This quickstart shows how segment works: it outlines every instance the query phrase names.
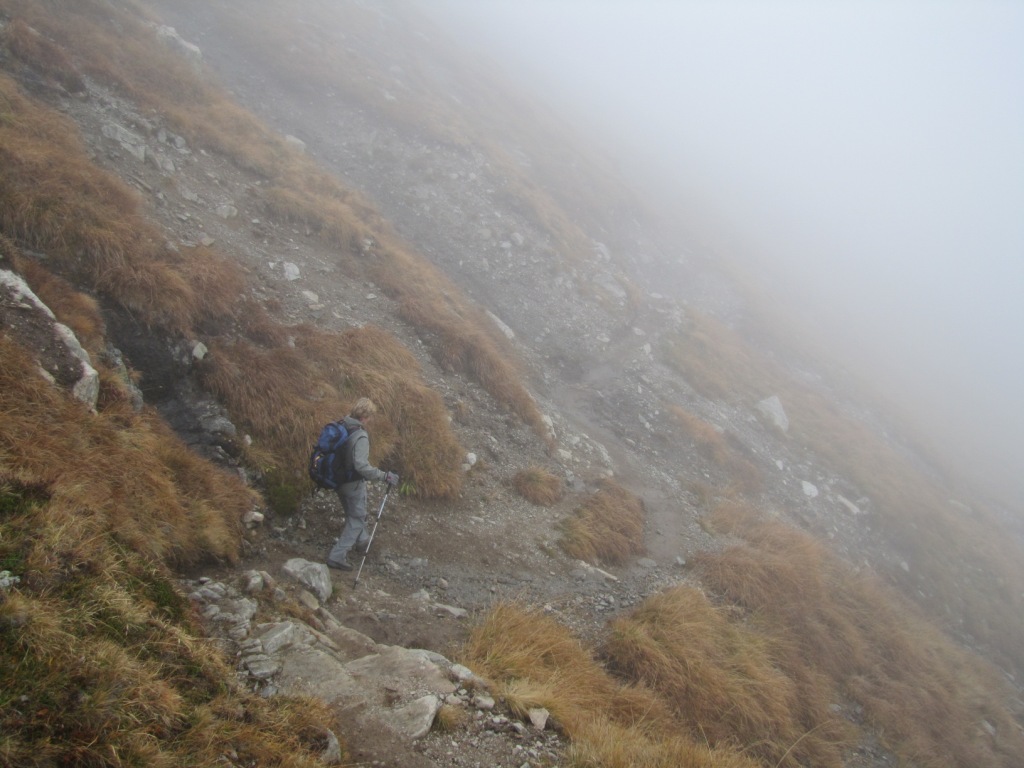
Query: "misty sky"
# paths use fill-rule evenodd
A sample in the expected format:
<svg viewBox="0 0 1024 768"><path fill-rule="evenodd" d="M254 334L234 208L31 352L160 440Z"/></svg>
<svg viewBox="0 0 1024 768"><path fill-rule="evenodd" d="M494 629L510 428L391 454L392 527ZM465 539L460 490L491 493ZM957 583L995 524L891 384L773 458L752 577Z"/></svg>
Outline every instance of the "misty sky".
<svg viewBox="0 0 1024 768"><path fill-rule="evenodd" d="M462 39L475 39L511 75L521 74L548 102L572 109L576 124L592 127L606 148L629 166L672 181L726 232L735 255L762 263L814 319L838 334L855 360L872 362L874 378L932 422L954 431L965 455L1015 476L1024 470L1024 2L842 2L590 0L430 0L420 3Z"/></svg>

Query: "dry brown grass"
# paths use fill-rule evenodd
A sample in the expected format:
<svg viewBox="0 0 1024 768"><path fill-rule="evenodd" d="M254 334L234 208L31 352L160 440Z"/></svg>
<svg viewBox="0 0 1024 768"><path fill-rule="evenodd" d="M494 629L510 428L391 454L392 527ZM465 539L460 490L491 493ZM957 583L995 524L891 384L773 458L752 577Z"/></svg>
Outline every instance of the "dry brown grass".
<svg viewBox="0 0 1024 768"><path fill-rule="evenodd" d="M644 553L643 533L645 514L643 501L613 481L607 480L600 490L586 498L565 523L564 536L560 544L569 556L593 563L621 564L629 558Z"/></svg>
<svg viewBox="0 0 1024 768"><path fill-rule="evenodd" d="M868 575L855 573L811 537L778 523L762 521L756 511L739 503L717 508L711 521L717 530L743 537L749 543L698 558L708 587L751 612L766 634L778 642L777 664L791 679L810 672L822 676L829 686L861 703L874 727L883 732L889 745L908 760L933 766L1015 766L1024 747L1024 738L1011 713L1011 693L998 672L979 658L953 644L903 598ZM983 720L996 728L997 737L983 735Z"/></svg>
<svg viewBox="0 0 1024 768"><path fill-rule="evenodd" d="M579 768L646 766L653 768L752 768L756 763L727 747L709 748L702 739L687 739L665 702L644 686L623 685L602 668L592 653L565 628L543 612L504 602L495 607L480 625L474 628L461 656L475 670L498 685L497 690L520 716L532 707L544 707L571 741L570 763Z"/></svg>
<svg viewBox="0 0 1024 768"><path fill-rule="evenodd" d="M85 84L80 74L63 49L32 28L21 19L16 18L4 27L0 35L0 46L6 47L15 58L66 90L73 93L85 91Z"/></svg>
<svg viewBox="0 0 1024 768"><path fill-rule="evenodd" d="M427 496L449 496L458 491L457 447L438 398L425 391L415 361L392 339L373 334L371 341L388 354L372 354L358 332L337 338L306 328L290 329L274 322L261 307L246 298L245 279L238 265L207 247L165 251L160 235L141 217L134 192L90 163L71 122L23 97L11 81L0 76L0 101L10 118L0 122L0 232L49 256L48 265L72 281L84 283L116 300L143 322L176 335L204 334L212 347L227 350L210 367L222 373L212 378L238 415L263 439L262 449L279 465L300 478L309 446L323 422L336 417L345 404L336 397L320 403L324 395L349 387L344 398L360 387L388 406L390 420L375 441L382 456L389 454L418 491ZM53 301L95 354L103 325L93 303L82 294L67 290L69 284L26 259L18 260L19 268ZM501 356L495 351L480 355L479 375L501 379L509 404L519 395L533 405ZM87 2L75 9L86 16L82 34L92 41L104 28ZM307 201L312 208L338 185L321 175L310 173L316 194ZM256 343L217 341L217 336L240 329ZM61 21L44 14L37 19L51 25L51 31L62 29ZM351 201L350 218L361 220L368 213ZM254 356L249 362L237 358L246 349ZM460 328L453 323L447 333L458 337ZM301 337L293 349L287 345L292 335ZM216 367L235 356L237 365ZM470 342L470 349L481 350L484 342ZM349 356L351 367L338 367ZM388 435L388 429L402 431L402 435Z"/></svg>
<svg viewBox="0 0 1024 768"><path fill-rule="evenodd" d="M668 351L668 359L701 391L713 398L750 406L768 395L779 394L791 423L787 438L804 446L821 462L849 480L871 500L887 539L913 567L911 576L894 567L887 575L900 583L906 594L945 625L951 620L959 633L983 644L988 656L1024 675L1024 562L1017 551L1014 537L1005 535L1005 527L998 517L977 504L973 515L966 515L947 503L953 493L943 479L927 474L899 448L821 394L798 383L777 364L747 345L739 334L710 317L693 312L690 329Z"/></svg>
<svg viewBox="0 0 1024 768"><path fill-rule="evenodd" d="M445 732L454 731L465 725L470 716L468 712L465 708L447 704L441 706L436 715L433 729Z"/></svg>
<svg viewBox="0 0 1024 768"><path fill-rule="evenodd" d="M725 612L712 606L700 591L687 587L678 587L647 599L637 611L615 621L605 650L612 668L631 680L656 690L685 724L692 739L706 738L712 746L734 744L767 765L790 765L841 766L844 729L828 710L830 690L810 675L794 680L779 665L780 650L768 637L730 620Z"/></svg>
<svg viewBox="0 0 1024 768"><path fill-rule="evenodd" d="M561 500L564 492L564 485L561 479L540 467L531 467L517 473L512 479L512 485L519 494L532 503L539 506L551 506Z"/></svg>
<svg viewBox="0 0 1024 768"><path fill-rule="evenodd" d="M738 442L706 421L681 406L670 404L667 409L673 420L679 427L684 436L692 441L698 452L724 473L732 493L751 495L759 491L763 486L763 477L759 469L745 456Z"/></svg>
<svg viewBox="0 0 1024 768"><path fill-rule="evenodd" d="M233 475L216 469L190 452L157 417L147 412L136 414L127 407L115 408L105 417L88 418L84 405L69 401L39 376L31 360L8 339L0 339L3 364L0 374L0 409L4 414L2 429L3 470L8 480L29 487L56 487L50 506L54 518L46 524L58 534L66 528L84 525L86 514L97 514L97 529L112 534L128 548L167 563L188 563L207 556L236 559L240 516L254 505L258 498ZM45 575L52 569L40 562L40 572ZM75 478L75 482L62 482L66 476ZM88 537L81 537L82 546L88 545ZM131 506L121 503L131 497Z"/></svg>
<svg viewBox="0 0 1024 768"><path fill-rule="evenodd" d="M344 264L361 269L400 304L401 315L424 335L441 364L477 380L497 401L517 414L544 439L549 439L539 411L523 382L510 348L486 317L426 259L390 231L378 213L362 197L317 168L309 158L295 152L252 115L233 102L225 92L197 77L188 64L158 43L133 2L121 10L93 0L83 0L55 15L27 0L0 0L0 7L38 29L75 55L83 71L119 86L141 103L168 117L179 131L190 140L231 158L239 167L258 173L266 180L260 191L267 213L306 226L340 251ZM195 269L172 269L163 264L150 231L143 229L133 242L136 247L147 246L146 256L126 269L100 268L104 288L134 310L147 309L141 316L156 325L183 333L195 322L201 292L189 290L187 279ZM113 267L123 266L126 239L140 231L133 221L116 229L110 216L100 233ZM70 199L60 204L81 207L78 178L70 178ZM378 242L371 260L357 261L366 240ZM286 23L270 26L278 41L292 22L290 11ZM242 23L253 23L260 15L255 7ZM76 211L63 211L59 219L78 218ZM23 232L5 227L6 231L22 239ZM261 52L280 50L277 43ZM123 201L128 209L134 209L134 201ZM34 224L25 233L38 232ZM57 188L69 187L66 179Z"/></svg>
<svg viewBox="0 0 1024 768"><path fill-rule="evenodd" d="M180 330L188 329L194 298L183 280L172 280L168 266L152 242L155 232L134 213L138 204L133 194L115 179L89 163L71 124L56 113L36 106L22 96L12 81L0 74L0 102L8 119L0 120L0 232L50 256L63 272L111 295L145 320Z"/></svg>
<svg viewBox="0 0 1024 768"><path fill-rule="evenodd" d="M522 376L515 361L516 356L509 343L483 311L464 298L461 291L437 269L394 237L379 237L379 247L373 250L369 265L371 277L399 304L399 315L431 340L435 357L444 368L466 375L476 381L502 405L517 415L550 445L550 438L540 410L522 382Z"/></svg>
<svg viewBox="0 0 1024 768"><path fill-rule="evenodd" d="M724 465L729 457L729 449L723 433L706 421L681 406L669 405L667 409L676 422L687 436L692 439L700 451L717 464Z"/></svg>
<svg viewBox="0 0 1024 768"><path fill-rule="evenodd" d="M136 413L119 398L103 398L96 414L42 379L30 355L6 337L0 337L0 516L0 570L10 571L20 582L0 594L0 764L14 766L91 765L214 766L229 747L253 763L300 767L316 765L316 739L331 718L320 704L295 700L268 702L237 687L235 671L213 644L198 637L188 600L178 592L167 566L238 558L240 516L257 500L239 479L194 456L153 414Z"/></svg>
<svg viewBox="0 0 1024 768"><path fill-rule="evenodd" d="M399 76L382 69L372 54L348 43L346 36L358 36L363 29L372 38L381 19L373 10L351 5L304 3L301 25L293 11L272 3L254 3L251 12L237 22L251 55L272 59L275 74L284 84L335 93L348 102L379 115L381 120L454 147L470 147L485 155L501 180L501 194L516 208L532 218L554 243L551 268L561 271L587 264L594 246L578 221L581 210L598 220L607 213L609 199L620 209L635 208L636 204L608 172L597 171L593 163L568 163L565 158L579 149L569 142L552 147L552 138L567 131L565 124L544 132L538 125L551 126L558 118L537 112L536 104L518 99L514 86L495 90L494 83L502 79L498 72L476 74L481 62L468 63L433 47L429 55L445 60L443 66L460 73L459 103L454 101L446 79L441 86L431 77L436 67L404 66ZM422 35L441 37L442 32L424 29L422 17L414 26L396 15L388 19L390 42L415 61L423 44ZM529 147L538 164L526 167L510 146ZM603 289L581 277L584 288L600 299L610 300ZM575 184L565 184L568 176L578 177Z"/></svg>
<svg viewBox="0 0 1024 768"><path fill-rule="evenodd" d="M461 482L460 462L463 454L452 431L440 396L428 388L419 375L419 366L410 353L388 333L370 326L331 334L306 326L294 329L293 342L260 346L247 342L217 345L198 372L205 386L226 403L233 416L256 439L255 450L264 452L271 465L282 468L297 483L308 485L305 474L309 450L324 423L342 417L359 396L369 396L382 410L372 429L371 461L398 471L423 497L450 497L458 493Z"/></svg>

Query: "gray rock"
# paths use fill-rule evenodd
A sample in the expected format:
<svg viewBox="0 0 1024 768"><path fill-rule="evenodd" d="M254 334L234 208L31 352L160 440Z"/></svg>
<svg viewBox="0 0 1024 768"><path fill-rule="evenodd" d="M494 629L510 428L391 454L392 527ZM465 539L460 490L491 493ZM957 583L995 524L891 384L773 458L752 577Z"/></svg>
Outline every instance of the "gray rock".
<svg viewBox="0 0 1024 768"><path fill-rule="evenodd" d="M333 591L330 575L326 564L311 562L301 558L292 558L285 563L283 567L284 572L311 590L322 602L326 602L330 597Z"/></svg>
<svg viewBox="0 0 1024 768"><path fill-rule="evenodd" d="M298 602L311 611L315 611L320 607L320 603L316 597L305 589L298 591L297 598Z"/></svg>
<svg viewBox="0 0 1024 768"><path fill-rule="evenodd" d="M385 646L380 652L346 663L345 668L355 678L364 680L379 679L383 681L392 680L401 688L416 688L446 694L454 692L456 686L449 678L446 671L433 661L425 651L394 646Z"/></svg>
<svg viewBox="0 0 1024 768"><path fill-rule="evenodd" d="M255 594L261 592L265 585L262 574L256 570L251 570L242 575L244 580L243 589L247 594Z"/></svg>
<svg viewBox="0 0 1024 768"><path fill-rule="evenodd" d="M468 618L468 610L439 603L436 603L432 605L436 613L449 615L457 619Z"/></svg>
<svg viewBox="0 0 1024 768"><path fill-rule="evenodd" d="M275 660L265 655L256 655L244 659L243 664L251 677L257 680L265 680L273 676L279 672L281 668L281 664Z"/></svg>
<svg viewBox="0 0 1024 768"><path fill-rule="evenodd" d="M140 162L144 162L146 158L146 150L145 139L141 136L120 125L112 123L107 123L101 127L101 133L105 138L117 142L122 149L137 158Z"/></svg>
<svg viewBox="0 0 1024 768"><path fill-rule="evenodd" d="M254 634L260 642L265 653L272 655L300 640L300 632L298 628L293 622L287 621L275 623L258 625Z"/></svg>
<svg viewBox="0 0 1024 768"><path fill-rule="evenodd" d="M337 737L332 731L328 729L325 735L328 742L327 746L320 756L321 761L326 765L337 765L341 764L342 758L342 752L340 743Z"/></svg>
<svg viewBox="0 0 1024 768"><path fill-rule="evenodd" d="M427 734L432 726L437 713L441 705L440 697L429 693L402 707L391 711L385 718L386 724L393 730L409 739L416 740Z"/></svg>
<svg viewBox="0 0 1024 768"><path fill-rule="evenodd" d="M789 425L789 421L780 399L776 394L757 403L757 409L777 427L784 433L788 432Z"/></svg>

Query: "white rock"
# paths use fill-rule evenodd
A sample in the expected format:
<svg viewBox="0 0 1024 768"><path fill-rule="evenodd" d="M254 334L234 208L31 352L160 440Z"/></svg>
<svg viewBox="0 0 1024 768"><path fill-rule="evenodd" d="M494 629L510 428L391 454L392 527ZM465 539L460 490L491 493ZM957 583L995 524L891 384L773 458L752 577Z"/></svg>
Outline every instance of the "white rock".
<svg viewBox="0 0 1024 768"><path fill-rule="evenodd" d="M0 589L7 590L16 585L20 582L20 577L14 575L9 571L5 570L0 572Z"/></svg>
<svg viewBox="0 0 1024 768"><path fill-rule="evenodd" d="M538 730L543 731L547 724L550 714L546 708L531 708L527 713L533 727Z"/></svg>
<svg viewBox="0 0 1024 768"><path fill-rule="evenodd" d="M284 262L283 268L285 279L289 281L294 281L300 279L300 270L298 266L291 262Z"/></svg>
<svg viewBox="0 0 1024 768"><path fill-rule="evenodd" d="M776 394L757 403L757 409L777 427L783 432L788 432L789 425L789 421L780 399Z"/></svg>
<svg viewBox="0 0 1024 768"><path fill-rule="evenodd" d="M856 504L842 496L837 494L837 500L854 515L860 515L864 513Z"/></svg>
<svg viewBox="0 0 1024 768"><path fill-rule="evenodd" d="M819 495L819 491L817 487L813 484L807 481L802 481L802 488L803 492L806 496L810 498L814 498Z"/></svg>
<svg viewBox="0 0 1024 768"><path fill-rule="evenodd" d="M461 664L453 663L449 669L450 674L454 677L454 679L462 683L472 679L475 677L474 673L467 667Z"/></svg>
<svg viewBox="0 0 1024 768"><path fill-rule="evenodd" d="M202 53L200 48L194 44L183 39L174 27L163 25L156 26L156 32L158 39L170 48L183 56L195 65L202 60Z"/></svg>
<svg viewBox="0 0 1024 768"><path fill-rule="evenodd" d="M487 309L486 313L506 338L512 341L515 337L515 333L510 327L494 314Z"/></svg>

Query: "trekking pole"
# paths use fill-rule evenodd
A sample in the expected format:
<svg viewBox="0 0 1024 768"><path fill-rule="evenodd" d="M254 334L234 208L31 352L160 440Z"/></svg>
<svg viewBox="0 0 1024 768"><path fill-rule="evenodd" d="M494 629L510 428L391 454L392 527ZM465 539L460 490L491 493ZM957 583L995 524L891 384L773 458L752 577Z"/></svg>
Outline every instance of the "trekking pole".
<svg viewBox="0 0 1024 768"><path fill-rule="evenodd" d="M391 488L389 485L382 500L368 541L358 570L353 585L353 589L358 585L360 575L374 537L378 525L382 516L383 510L389 495Z"/></svg>

